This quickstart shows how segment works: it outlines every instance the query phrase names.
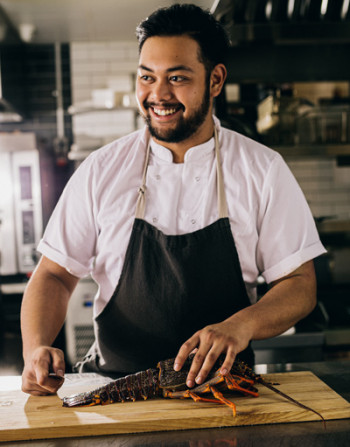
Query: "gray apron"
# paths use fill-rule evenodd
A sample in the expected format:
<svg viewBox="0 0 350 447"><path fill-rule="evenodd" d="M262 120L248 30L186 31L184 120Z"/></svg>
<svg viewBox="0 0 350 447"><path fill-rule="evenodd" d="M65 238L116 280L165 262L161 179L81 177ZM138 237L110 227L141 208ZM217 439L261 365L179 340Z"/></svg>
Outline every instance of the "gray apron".
<svg viewBox="0 0 350 447"><path fill-rule="evenodd" d="M229 221L223 183L217 132L215 128L215 147L217 171L218 212L219 219L205 228L188 234L178 235L167 235L144 220L147 170L150 148L148 144L134 222L119 282L109 302L95 320L95 341L83 361L76 365L75 372L97 372L114 378L156 366L159 360L175 357L182 343L200 329L210 324L219 323L240 310L250 305L242 275L238 256ZM255 362L253 352L250 346L238 357L251 365Z"/></svg>

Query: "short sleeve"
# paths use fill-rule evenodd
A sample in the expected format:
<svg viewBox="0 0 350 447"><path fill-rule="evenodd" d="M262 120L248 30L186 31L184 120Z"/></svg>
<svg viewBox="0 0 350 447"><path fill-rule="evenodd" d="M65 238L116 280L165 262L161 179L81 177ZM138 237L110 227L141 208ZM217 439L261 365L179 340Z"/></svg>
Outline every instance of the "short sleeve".
<svg viewBox="0 0 350 447"><path fill-rule="evenodd" d="M257 263L259 270L268 284L290 273L304 263L326 252L320 240L312 214L302 191L289 168L280 155L276 154L272 160L264 182L260 205L258 221L259 240L257 247Z"/></svg>
<svg viewBox="0 0 350 447"><path fill-rule="evenodd" d="M68 270L69 272L78 277L82 277L87 275L92 271L95 254L95 250L97 235L97 230L93 214L93 191L94 185L91 159L87 158L80 166L71 177L64 190L54 210L46 228L43 237L39 243L38 247L38 251L50 259Z"/></svg>

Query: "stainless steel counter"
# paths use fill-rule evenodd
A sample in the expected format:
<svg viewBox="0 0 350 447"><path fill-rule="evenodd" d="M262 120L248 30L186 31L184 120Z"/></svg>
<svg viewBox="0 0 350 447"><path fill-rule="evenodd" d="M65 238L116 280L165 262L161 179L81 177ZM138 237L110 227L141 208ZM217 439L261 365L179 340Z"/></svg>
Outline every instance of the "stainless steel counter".
<svg viewBox="0 0 350 447"><path fill-rule="evenodd" d="M37 447L87 447L94 446L105 447L110 446L137 447L144 446L219 447L246 447L257 446L261 447L282 446L305 446L310 447L314 446L321 447L325 446L348 447L350 443L350 419L327 421L326 430L320 422L310 422L238 427L214 429L206 429L126 435L113 435L96 437L76 438L69 438L50 440L3 443L0 446L23 447L35 445ZM311 371L315 374L335 391L350 402L350 361L345 361L264 365L257 365L257 372L264 373L299 371Z"/></svg>

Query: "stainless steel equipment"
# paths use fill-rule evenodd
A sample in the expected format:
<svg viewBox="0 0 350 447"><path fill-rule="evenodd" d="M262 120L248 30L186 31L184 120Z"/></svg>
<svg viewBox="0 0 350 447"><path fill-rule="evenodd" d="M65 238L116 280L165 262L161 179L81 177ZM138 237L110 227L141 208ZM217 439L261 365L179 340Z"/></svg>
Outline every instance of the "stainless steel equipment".
<svg viewBox="0 0 350 447"><path fill-rule="evenodd" d="M36 247L42 234L42 208L40 178L39 153L36 148L35 134L31 133L17 133L9 134L0 134L0 275L14 275L20 273L30 273L35 268L37 259Z"/></svg>
<svg viewBox="0 0 350 447"><path fill-rule="evenodd" d="M73 365L84 357L94 340L93 319L93 309L94 297L98 290L97 284L89 277L80 280L75 289L70 299L65 325L66 352L68 361Z"/></svg>
<svg viewBox="0 0 350 447"><path fill-rule="evenodd" d="M316 107L307 111L303 114L297 117L296 123L297 137L298 143L303 144L346 144L350 142L350 106L346 104L342 105L332 105Z"/></svg>

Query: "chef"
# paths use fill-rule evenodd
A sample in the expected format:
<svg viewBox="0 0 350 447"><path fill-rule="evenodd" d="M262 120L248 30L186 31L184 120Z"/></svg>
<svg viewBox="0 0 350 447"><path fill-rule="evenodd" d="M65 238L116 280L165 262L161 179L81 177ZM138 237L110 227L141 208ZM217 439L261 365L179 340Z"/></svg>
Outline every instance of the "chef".
<svg viewBox="0 0 350 447"><path fill-rule="evenodd" d="M85 357L76 367L77 372L93 371L117 377L155 366L158 360L176 356L174 369L179 370L190 353L196 352L187 380L188 387L202 383L219 355L225 355L221 371L225 375L237 357L254 364L250 341L276 336L292 326L314 308L316 299L313 259L325 251L319 239L309 208L297 183L279 154L233 131L223 128L213 113L213 102L222 90L226 76L225 58L229 45L225 32L210 14L196 6L183 4L157 10L137 27L139 51L136 91L139 109L146 122L145 128L123 137L92 153L81 165L69 181L55 209L38 248L43 255L25 291L21 314L24 359L23 390L34 395L54 394L62 384L65 370L64 353L51 345L64 323L69 299L79 279L90 274L99 286L94 305L95 342ZM260 274L270 286L268 292L257 301L256 288ZM62 379L52 378L50 371Z"/></svg>

